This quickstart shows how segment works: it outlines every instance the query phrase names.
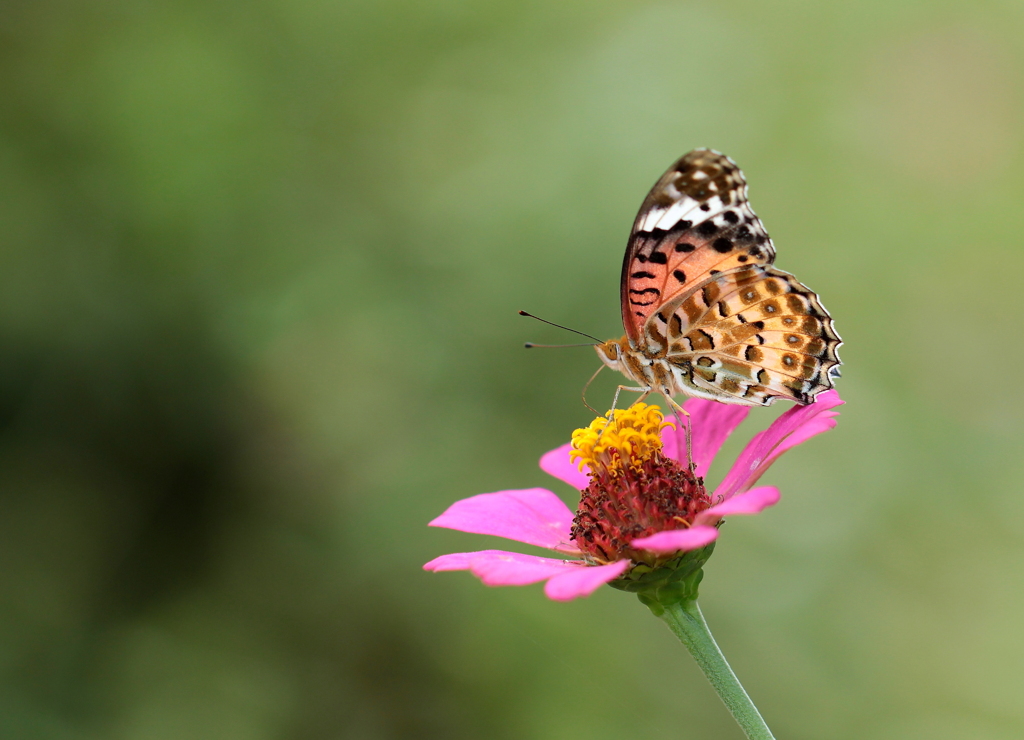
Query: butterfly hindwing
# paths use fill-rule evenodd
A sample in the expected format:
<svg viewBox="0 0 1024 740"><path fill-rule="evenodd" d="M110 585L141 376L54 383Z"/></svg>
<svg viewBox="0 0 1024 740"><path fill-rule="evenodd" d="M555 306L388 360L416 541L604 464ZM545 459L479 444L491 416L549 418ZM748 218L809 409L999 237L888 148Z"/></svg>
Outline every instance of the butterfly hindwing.
<svg viewBox="0 0 1024 740"><path fill-rule="evenodd" d="M640 338L641 328L656 310L717 274L746 265L771 265L776 251L763 225L749 205L745 180L741 171L728 157L710 150L702 149L693 151L681 158L660 178L645 200L635 220L623 264L621 295L623 321L628 337L635 342Z"/></svg>
<svg viewBox="0 0 1024 740"><path fill-rule="evenodd" d="M651 346L664 345L667 362L687 367L684 379L691 393L731 403L768 405L780 397L808 404L819 391L830 388L839 364L837 350L840 343L831 318L816 295L790 275L773 267L758 265L737 268L710 278L704 285L661 308L645 325L644 334Z"/></svg>

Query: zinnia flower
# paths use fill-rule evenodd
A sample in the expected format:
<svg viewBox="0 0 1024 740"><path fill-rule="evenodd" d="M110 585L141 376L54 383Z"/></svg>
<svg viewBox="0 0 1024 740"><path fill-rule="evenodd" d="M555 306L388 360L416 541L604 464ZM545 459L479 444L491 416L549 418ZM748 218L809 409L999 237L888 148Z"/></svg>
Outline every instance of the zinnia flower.
<svg viewBox="0 0 1024 740"><path fill-rule="evenodd" d="M690 452L684 434L665 422L657 407L640 403L615 413L612 424L602 417L573 434L573 441L545 454L540 461L541 469L583 492L575 516L556 494L542 487L482 494L457 502L429 525L478 534L494 535L555 551L566 558L557 559L497 550L444 554L423 566L428 571L470 570L487 585L523 585L544 581L548 598L563 601L589 595L604 583L640 592L651 583L677 582L697 572L710 555L724 516L757 513L779 501L779 490L773 486L752 487L781 453L836 425L836 407L843 403L834 389L819 394L815 403L790 409L750 441L713 493L707 494L703 479L722 444L748 413L750 408L691 398L683 406L690 416L682 421L690 427Z"/></svg>

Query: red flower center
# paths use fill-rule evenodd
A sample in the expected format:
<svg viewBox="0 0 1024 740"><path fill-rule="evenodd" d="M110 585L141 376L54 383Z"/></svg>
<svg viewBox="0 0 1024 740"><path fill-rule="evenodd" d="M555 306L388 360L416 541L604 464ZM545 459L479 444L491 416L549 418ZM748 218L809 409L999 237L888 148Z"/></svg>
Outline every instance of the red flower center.
<svg viewBox="0 0 1024 740"><path fill-rule="evenodd" d="M601 563L627 559L655 566L672 559L676 555L660 555L631 548L630 541L661 532L691 526L696 515L712 505L701 478L689 469L662 454L659 434L662 418L656 407L639 404L630 409L616 412L615 420L608 426L603 418L573 436L576 455L589 467L590 483L583 493L571 529L573 540L583 552Z"/></svg>

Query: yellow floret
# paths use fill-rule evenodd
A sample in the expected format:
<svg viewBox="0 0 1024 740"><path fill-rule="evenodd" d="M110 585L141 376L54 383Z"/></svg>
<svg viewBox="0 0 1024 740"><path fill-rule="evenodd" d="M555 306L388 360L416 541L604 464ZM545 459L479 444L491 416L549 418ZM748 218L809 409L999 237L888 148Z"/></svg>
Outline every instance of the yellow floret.
<svg viewBox="0 0 1024 740"><path fill-rule="evenodd" d="M638 403L626 409L608 413L613 419L610 424L607 417L598 417L587 427L573 432L570 459L578 463L581 470L587 465L593 474L605 472L614 477L622 473L626 464L636 469L646 460L662 450L660 435L661 428L672 425L665 422L658 406Z"/></svg>

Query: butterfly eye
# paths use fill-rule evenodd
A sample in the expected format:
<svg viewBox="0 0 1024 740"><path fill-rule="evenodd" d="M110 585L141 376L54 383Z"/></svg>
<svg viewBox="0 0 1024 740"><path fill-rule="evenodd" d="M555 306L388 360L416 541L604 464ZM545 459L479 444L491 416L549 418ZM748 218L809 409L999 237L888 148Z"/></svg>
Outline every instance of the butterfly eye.
<svg viewBox="0 0 1024 740"><path fill-rule="evenodd" d="M596 347L599 355L603 361L610 363L616 363L619 359L619 344L614 340L610 340L601 344Z"/></svg>

